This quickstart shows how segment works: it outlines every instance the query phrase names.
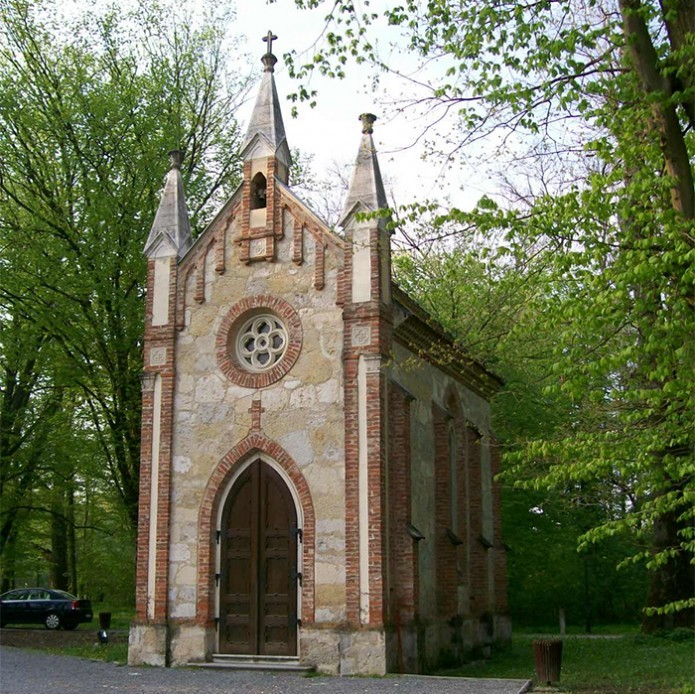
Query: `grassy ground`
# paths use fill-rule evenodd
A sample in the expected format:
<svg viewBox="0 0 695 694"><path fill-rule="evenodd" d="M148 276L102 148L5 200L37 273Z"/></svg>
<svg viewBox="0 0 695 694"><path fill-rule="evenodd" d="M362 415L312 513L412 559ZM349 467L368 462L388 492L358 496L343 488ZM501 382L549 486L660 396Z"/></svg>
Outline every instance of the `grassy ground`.
<svg viewBox="0 0 695 694"><path fill-rule="evenodd" d="M695 640L692 633L681 630L660 636L640 636L638 625L598 628L588 637L577 630L569 629L568 635L564 637L561 680L550 689L536 682L534 691L548 691L574 694L695 694ZM535 680L535 672L532 642L539 638L559 638L555 635L541 635L526 629L515 632L510 648L495 653L491 660L474 661L459 669L438 673L468 677L530 679ZM125 664L127 660L127 631L134 614L133 609L113 606L103 603L94 603L95 620L89 625L82 625L79 630L88 629L96 636L99 612L111 612L111 642L105 645L98 644L90 639L89 643L73 644L62 643L59 648L41 646L37 642L36 647L58 654L65 654Z"/></svg>
<svg viewBox="0 0 695 694"><path fill-rule="evenodd" d="M92 604L94 616L94 620L93 624L98 628L98 614L106 612L111 613L111 623L110 628L120 630L129 628L135 614L134 608L130 607L115 606L105 602L94 602L93 600Z"/></svg>
<svg viewBox="0 0 695 694"><path fill-rule="evenodd" d="M92 622L79 625L77 630L69 632L61 630L50 632L41 624L33 625L21 625L21 628L3 630L3 643L19 647L32 648L59 655L68 655L123 664L127 663L128 637L128 629L134 617L134 608L118 606L102 602L92 602L94 617ZM100 626L99 613L111 613L111 622L108 630L109 644L98 644L97 635ZM36 635L28 638L25 633L29 630Z"/></svg>
<svg viewBox="0 0 695 694"><path fill-rule="evenodd" d="M127 662L128 643L124 642L104 644L97 644L65 646L53 648L42 648L43 651L57 655L68 655L95 660L117 663L124 666Z"/></svg>
<svg viewBox="0 0 695 694"><path fill-rule="evenodd" d="M561 678L549 691L583 694L655 694L695 694L695 642L691 634L682 631L665 637L644 636L634 633L606 634L587 636L570 634L564 638L562 661ZM495 654L491 660L473 662L455 671L455 675L471 677L527 678L535 680L535 672L532 643L535 638L558 638L529 634L515 634L511 647ZM535 690L543 690L542 684L535 684Z"/></svg>
<svg viewBox="0 0 695 694"><path fill-rule="evenodd" d="M127 663L128 646L127 641L127 633L135 613L134 608L111 605L109 603L93 602L94 621L90 627L99 628L99 613L111 612L111 622L109 632L119 631L118 638L112 638L110 643L106 644L93 643L88 645L65 646L59 649L49 649L51 652L123 664ZM124 636L122 632L127 632Z"/></svg>

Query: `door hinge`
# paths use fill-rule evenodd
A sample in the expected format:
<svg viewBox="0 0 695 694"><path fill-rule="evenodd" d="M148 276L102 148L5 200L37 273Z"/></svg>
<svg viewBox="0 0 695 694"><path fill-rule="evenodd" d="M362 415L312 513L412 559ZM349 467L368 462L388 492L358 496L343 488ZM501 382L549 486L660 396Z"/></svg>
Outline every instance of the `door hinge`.
<svg viewBox="0 0 695 694"><path fill-rule="evenodd" d="M296 537L299 542L303 542L303 532L301 528L297 527L292 527L292 531Z"/></svg>
<svg viewBox="0 0 695 694"><path fill-rule="evenodd" d="M219 586L220 578L221 574L219 573L215 573L215 584L217 588Z"/></svg>
<svg viewBox="0 0 695 694"><path fill-rule="evenodd" d="M221 537L222 531L220 530L216 530L216 543L219 544L220 544Z"/></svg>
<svg viewBox="0 0 695 694"><path fill-rule="evenodd" d="M303 576L301 572L295 572L294 575L295 579L299 584L301 587L302 585Z"/></svg>

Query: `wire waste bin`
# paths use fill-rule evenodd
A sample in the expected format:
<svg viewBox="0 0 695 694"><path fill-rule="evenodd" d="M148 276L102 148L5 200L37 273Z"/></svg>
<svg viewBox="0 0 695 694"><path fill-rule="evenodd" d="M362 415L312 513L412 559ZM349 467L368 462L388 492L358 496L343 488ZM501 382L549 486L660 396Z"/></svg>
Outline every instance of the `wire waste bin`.
<svg viewBox="0 0 695 694"><path fill-rule="evenodd" d="M534 640L533 645L536 675L538 681L549 685L553 682L559 682L560 676L563 644L562 640Z"/></svg>
<svg viewBox="0 0 695 694"><path fill-rule="evenodd" d="M100 628L97 635L98 641L100 644L104 645L108 644L109 639L107 630L110 629L111 621L111 612L100 612L98 616L99 620Z"/></svg>

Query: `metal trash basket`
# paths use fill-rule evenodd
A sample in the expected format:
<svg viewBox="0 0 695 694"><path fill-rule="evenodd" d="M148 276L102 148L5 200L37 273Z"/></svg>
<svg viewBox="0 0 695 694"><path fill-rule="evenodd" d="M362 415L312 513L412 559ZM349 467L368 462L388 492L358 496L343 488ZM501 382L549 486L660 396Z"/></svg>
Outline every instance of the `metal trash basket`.
<svg viewBox="0 0 695 694"><path fill-rule="evenodd" d="M111 620L111 616L112 616L110 612L101 612L98 614L100 629L102 630L106 630L110 629Z"/></svg>
<svg viewBox="0 0 695 694"><path fill-rule="evenodd" d="M560 680L563 640L534 640L533 645L536 675L538 681L549 685Z"/></svg>

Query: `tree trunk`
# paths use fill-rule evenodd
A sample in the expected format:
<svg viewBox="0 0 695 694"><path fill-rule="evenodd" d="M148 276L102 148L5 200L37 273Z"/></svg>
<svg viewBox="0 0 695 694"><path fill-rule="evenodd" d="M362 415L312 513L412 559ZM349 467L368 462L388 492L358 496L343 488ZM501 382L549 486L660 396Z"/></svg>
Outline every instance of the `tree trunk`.
<svg viewBox="0 0 695 694"><path fill-rule="evenodd" d="M676 555L653 572L647 602L647 607L660 607L668 603L692 598L695 591L695 567L690 563L691 558L682 548ZM662 629L672 629L678 627L692 628L695 618L695 607L668 614L644 615L642 623L642 633L650 633ZM684 529L673 512L660 517L654 524L653 551L658 552L670 548L679 547L681 540L679 531Z"/></svg>
<svg viewBox="0 0 695 694"><path fill-rule="evenodd" d="M78 596L77 549L76 544L75 515L74 479L71 479L68 484L67 497L67 549L69 580L69 591Z"/></svg>
<svg viewBox="0 0 695 694"><path fill-rule="evenodd" d="M643 8L640 0L620 0L620 6L623 19L626 44L632 62L643 90L650 97L654 128L659 135L666 170L672 180L671 191L671 201L673 208L687 219L693 219L695 215L695 187L692 170L684 137L673 100L673 83L664 75L645 20Z"/></svg>
<svg viewBox="0 0 695 694"><path fill-rule="evenodd" d="M54 494L51 517L51 562L50 573L51 587L67 591L69 587L67 522L64 513L64 507L62 495L62 487L57 485Z"/></svg>

